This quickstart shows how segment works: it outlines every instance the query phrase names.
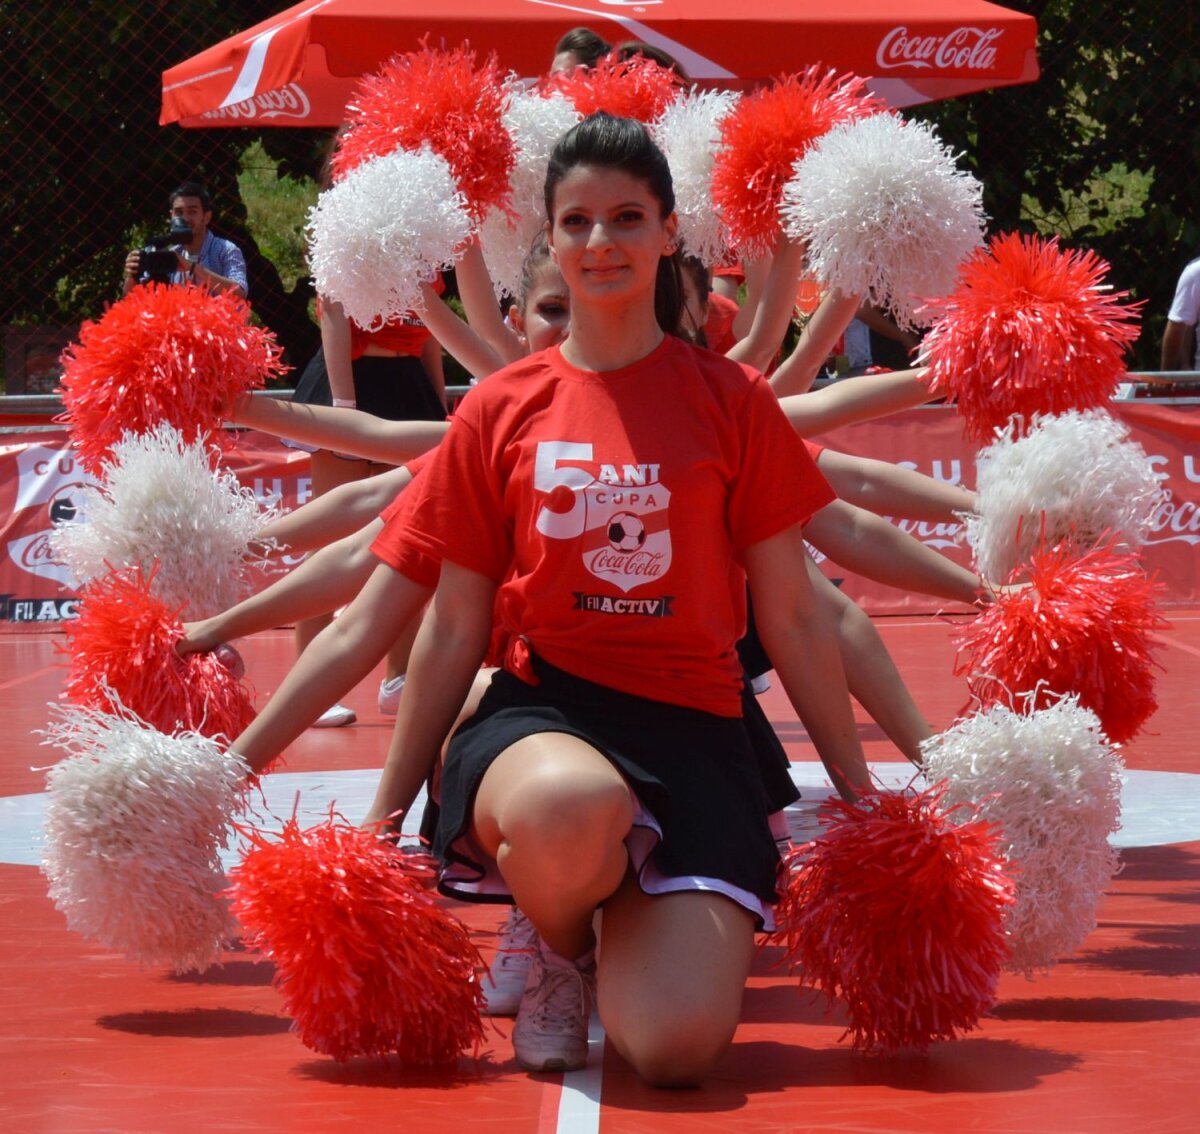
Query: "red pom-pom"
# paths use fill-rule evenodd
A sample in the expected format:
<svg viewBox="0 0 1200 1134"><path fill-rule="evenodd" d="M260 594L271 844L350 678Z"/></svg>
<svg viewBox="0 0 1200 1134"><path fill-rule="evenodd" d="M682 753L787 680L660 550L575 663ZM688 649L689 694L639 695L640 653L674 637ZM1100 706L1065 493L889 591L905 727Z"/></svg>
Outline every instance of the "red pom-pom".
<svg viewBox="0 0 1200 1134"><path fill-rule="evenodd" d="M571 101L579 113L585 116L601 111L619 117L632 118L645 123L653 122L679 96L685 85L675 71L646 56L638 55L622 60L610 55L600 60L593 67L580 67L568 72L559 72L549 78L546 85L549 90L559 92Z"/></svg>
<svg viewBox="0 0 1200 1134"><path fill-rule="evenodd" d="M285 372L280 349L271 331L250 325L248 304L229 293L213 294L203 287L150 283L139 286L111 306L99 320L84 322L77 342L64 350L61 389L65 420L82 466L96 478L102 475L101 465L124 433L144 434L163 422L180 429L185 445L206 437L221 438L221 426L236 402L245 392L263 387L268 378Z"/></svg>
<svg viewBox="0 0 1200 1134"><path fill-rule="evenodd" d="M1137 337L1141 303L1120 305L1129 292L1113 292L1102 282L1110 266L1089 250L1069 252L1059 248L1056 237L1048 240L1011 233L996 237L961 265L956 290L922 309L934 322L923 343L930 389L957 399L968 437L985 443L1016 414L1031 423L1034 415L1107 407L1126 369L1125 350Z"/></svg>
<svg viewBox="0 0 1200 1134"><path fill-rule="evenodd" d="M847 74L841 76L816 64L800 74L782 77L770 86L742 97L721 121L722 143L715 156L712 178L712 202L729 230L729 243L747 258L769 252L778 233L783 189L793 175L794 164L814 142L835 125L885 111L887 104L867 93L864 79Z"/></svg>
<svg viewBox="0 0 1200 1134"><path fill-rule="evenodd" d="M374 835L333 820L302 831L293 816L276 839L248 830L252 848L230 873L232 908L253 946L274 962L276 987L304 1045L342 1061L357 1056L396 1053L407 1065L443 1064L482 1043L480 959L466 928L439 905L405 855Z"/></svg>
<svg viewBox="0 0 1200 1134"><path fill-rule="evenodd" d="M445 159L473 217L480 221L493 207L507 208L515 153L514 144L502 121L507 96L494 55L476 68L474 52L462 47L452 50L424 49L393 57L379 71L362 79L348 106L348 120L330 164L336 181L364 162L402 149L416 151L424 144Z"/></svg>
<svg viewBox="0 0 1200 1134"><path fill-rule="evenodd" d="M801 981L846 1004L855 1049L924 1049L935 1040L952 1039L972 1029L995 1002L998 981L1009 954L1003 927L1005 910L1016 896L998 849L998 833L991 825L942 806L943 785L920 794L884 793L866 795L855 806L833 798L822 805L821 816L829 825L823 836L792 851L785 863L786 890L776 910L778 937L786 946L786 962L800 971Z"/></svg>
<svg viewBox="0 0 1200 1134"><path fill-rule="evenodd" d="M1156 708L1151 635L1167 625L1154 608L1159 586L1145 574L1135 553L1117 551L1109 544L1075 557L1066 545L1035 551L1028 565L1014 573L1013 582L1024 569L1030 587L1000 595L994 604L959 631L955 674L966 674L969 688L984 709L999 703L1017 711L1047 708L1063 695L1076 694L1081 705L1095 713L1107 738L1118 745L1134 737Z"/></svg>
<svg viewBox="0 0 1200 1134"><path fill-rule="evenodd" d="M111 711L111 694L148 725L167 735L189 730L210 737L236 738L256 716L246 688L217 653L193 653L180 657L173 648L184 632L177 614L151 594L150 581L134 568L110 573L81 588L78 618L66 624L71 662L63 693L69 702L100 711Z"/></svg>

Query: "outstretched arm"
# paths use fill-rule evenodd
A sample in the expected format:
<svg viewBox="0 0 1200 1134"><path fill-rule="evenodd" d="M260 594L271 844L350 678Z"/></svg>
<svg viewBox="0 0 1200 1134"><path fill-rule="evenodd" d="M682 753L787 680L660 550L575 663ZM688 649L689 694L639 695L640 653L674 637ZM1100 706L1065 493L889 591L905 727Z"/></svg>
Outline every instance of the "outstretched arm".
<svg viewBox="0 0 1200 1134"><path fill-rule="evenodd" d="M798 569L806 556L803 529L798 524L747 549L744 558L761 637L791 703L804 724L839 793L850 802L873 787L856 728L830 606L819 600L805 570Z"/></svg>
<svg viewBox="0 0 1200 1134"><path fill-rule="evenodd" d="M939 396L931 392L922 379L926 371L922 368L858 377L835 383L815 391L780 398L780 403L791 424L801 436L809 436L845 425L885 415L925 403Z"/></svg>
<svg viewBox="0 0 1200 1134"><path fill-rule="evenodd" d="M456 265L456 275L460 296L469 325L505 365L525 356L525 348L518 335L505 321L501 313L481 249L477 240L473 240L466 247Z"/></svg>
<svg viewBox="0 0 1200 1134"><path fill-rule="evenodd" d="M753 320L748 333L727 352L727 356L765 373L783 342L794 309L797 282L804 258L804 245L785 236L781 236L770 264L761 295L753 311Z"/></svg>
<svg viewBox="0 0 1200 1134"><path fill-rule="evenodd" d="M879 515L938 523L953 523L960 513L972 511L976 504L976 495L962 486L935 479L911 469L884 461L851 455L824 448L817 458L818 467L829 481L840 499Z"/></svg>
<svg viewBox="0 0 1200 1134"><path fill-rule="evenodd" d="M448 428L447 422L409 421L389 421L359 410L302 404L246 394L230 412L230 420L236 424L334 451L347 453L380 463L398 465L417 456L438 444Z"/></svg>
<svg viewBox="0 0 1200 1134"><path fill-rule="evenodd" d="M443 563L439 585L413 647L390 749L377 793L364 825L380 824L407 810L439 755L441 747L467 697L486 651L491 633L496 584L484 576L449 563ZM375 579L362 594L365 601ZM399 819L392 819L393 828L399 829Z"/></svg>
<svg viewBox="0 0 1200 1134"><path fill-rule="evenodd" d="M497 352L484 341L480 335L457 315L433 289L431 285L423 283L420 288L423 304L420 314L423 322L441 346L477 379L485 378L504 364ZM444 402L444 381L440 390Z"/></svg>
<svg viewBox="0 0 1200 1134"><path fill-rule="evenodd" d="M824 296L803 330L791 354L783 361L769 379L779 397L804 393L810 389L822 366L829 357L844 331L856 315L860 305L860 296L847 296L836 290L832 290Z"/></svg>

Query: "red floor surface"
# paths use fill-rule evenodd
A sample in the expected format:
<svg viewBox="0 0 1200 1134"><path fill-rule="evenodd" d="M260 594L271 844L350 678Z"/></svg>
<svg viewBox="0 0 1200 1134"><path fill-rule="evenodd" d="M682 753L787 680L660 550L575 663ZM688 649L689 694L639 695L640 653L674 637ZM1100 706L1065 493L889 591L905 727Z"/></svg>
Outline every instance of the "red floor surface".
<svg viewBox="0 0 1200 1134"><path fill-rule="evenodd" d="M711 1082L696 1091L664 1092L643 1087L611 1051L580 1076L529 1076L513 1062L507 1021L498 1022L483 1057L442 1074L404 1072L380 1059L338 1064L307 1051L289 1031L266 964L239 952L202 976L177 977L141 969L68 933L35 865L0 864L3 899L0 945L5 990L0 1019L0 1129L16 1134L249 1132L358 1130L539 1132L868 1131L951 1131L1175 1134L1200 1128L1200 841L1125 849L1123 868L1099 910L1099 925L1079 953L1036 980L1005 977L997 1010L972 1036L921 1055L877 1059L854 1054L841 1038L841 1020L798 992L763 954L747 991L742 1026ZM61 683L53 637L0 636L0 684L5 724L0 761L0 815L11 840L28 794L40 792L53 754L33 737ZM1124 752L1129 769L1200 774L1192 717L1200 673L1200 617L1178 610L1164 638L1154 731ZM949 724L965 699L962 682L951 677L952 652L946 622L905 618L879 624L918 702L938 727ZM289 755L289 771L378 768L391 726L373 708L373 685L365 684L349 700L361 716L354 728L308 733ZM243 644L260 697L268 695L290 659L290 638L280 631ZM811 747L776 689L763 702L795 761L812 760ZM491 907L456 907L489 952L500 915ZM896 760L872 724L861 719L870 759Z"/></svg>

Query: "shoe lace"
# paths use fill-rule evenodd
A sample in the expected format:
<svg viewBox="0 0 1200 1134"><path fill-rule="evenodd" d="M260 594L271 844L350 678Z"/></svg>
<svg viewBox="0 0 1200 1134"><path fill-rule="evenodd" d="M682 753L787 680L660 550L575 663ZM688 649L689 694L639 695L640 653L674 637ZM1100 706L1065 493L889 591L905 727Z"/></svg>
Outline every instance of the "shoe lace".
<svg viewBox="0 0 1200 1134"><path fill-rule="evenodd" d="M568 1033L576 1031L581 1020L586 1017L590 1007L590 984L584 972L574 967L560 967L543 965L533 1021L541 1031Z"/></svg>

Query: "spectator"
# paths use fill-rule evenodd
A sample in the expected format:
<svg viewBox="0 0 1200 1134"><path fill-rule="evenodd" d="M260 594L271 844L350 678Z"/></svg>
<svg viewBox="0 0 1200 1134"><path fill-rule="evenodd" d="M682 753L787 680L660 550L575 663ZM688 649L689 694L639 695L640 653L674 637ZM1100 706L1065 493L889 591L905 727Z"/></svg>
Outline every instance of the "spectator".
<svg viewBox="0 0 1200 1134"><path fill-rule="evenodd" d="M1200 370L1200 352L1197 348L1197 325L1200 320L1200 258L1195 258L1185 267L1178 281L1173 301L1169 310L1161 348L1161 370L1166 371L1183 371Z"/></svg>
<svg viewBox="0 0 1200 1134"><path fill-rule="evenodd" d="M244 256L237 245L208 231L212 216L211 198L206 188L197 182L187 180L171 193L168 217L175 222L182 220L191 229L191 241L176 246L177 270L170 275L170 283L194 282L214 292L231 291L243 299L247 294L247 276ZM122 294L126 294L139 282L143 282L149 277L142 269L141 250L132 250L126 258Z"/></svg>
<svg viewBox="0 0 1200 1134"><path fill-rule="evenodd" d="M590 29L583 27L576 27L565 33L556 46L554 56L550 68L550 73L569 72L580 66L591 67L612 50L611 45Z"/></svg>

